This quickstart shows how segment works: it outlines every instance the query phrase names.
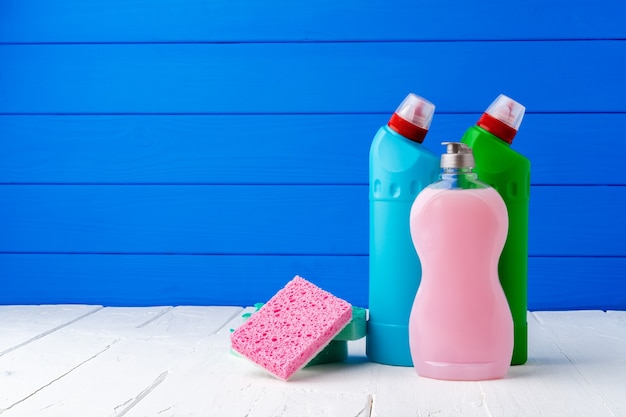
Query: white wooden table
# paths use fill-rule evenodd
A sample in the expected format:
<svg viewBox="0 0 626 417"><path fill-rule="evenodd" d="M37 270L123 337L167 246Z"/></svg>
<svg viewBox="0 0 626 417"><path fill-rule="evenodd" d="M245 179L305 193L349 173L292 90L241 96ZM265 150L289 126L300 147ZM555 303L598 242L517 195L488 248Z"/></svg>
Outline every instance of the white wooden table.
<svg viewBox="0 0 626 417"><path fill-rule="evenodd" d="M419 377L412 368L392 367L366 362L363 340L350 343L350 357L346 363L316 366L299 371L288 383L275 379L248 362L229 353L229 330L240 324L245 310L238 307L185 307L111 308L82 305L58 305L54 306L0 306L0 415L4 417L25 416L163 416L347 416L379 416L383 417L420 416L626 416L626 312L529 312L529 362L525 365L512 368L505 380L478 382L455 382L430 380Z"/></svg>

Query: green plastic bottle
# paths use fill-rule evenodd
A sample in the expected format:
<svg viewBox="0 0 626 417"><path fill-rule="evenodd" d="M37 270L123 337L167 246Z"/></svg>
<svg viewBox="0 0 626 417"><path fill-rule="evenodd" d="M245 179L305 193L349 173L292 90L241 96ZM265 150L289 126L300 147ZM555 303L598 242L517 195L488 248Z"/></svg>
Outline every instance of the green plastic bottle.
<svg viewBox="0 0 626 417"><path fill-rule="evenodd" d="M499 261L498 269L499 277L510 307L514 323L514 348L511 365L524 364L527 360L527 287L528 255L528 218L530 187L530 161L509 147L524 117L525 107L505 95L500 95L483 114L477 123L466 131L461 141L472 148L476 164L475 171L480 179L497 190L505 202L509 218L509 227L507 239Z"/></svg>

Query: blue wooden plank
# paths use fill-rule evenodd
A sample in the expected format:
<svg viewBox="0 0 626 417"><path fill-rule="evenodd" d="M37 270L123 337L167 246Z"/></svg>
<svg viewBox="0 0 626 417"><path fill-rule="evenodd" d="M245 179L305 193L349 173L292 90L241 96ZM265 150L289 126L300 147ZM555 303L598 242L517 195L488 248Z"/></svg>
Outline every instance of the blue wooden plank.
<svg viewBox="0 0 626 417"><path fill-rule="evenodd" d="M366 185L325 186L301 185L266 186L46 186L0 185L0 217L3 223L3 232L0 236L0 252L73 253L156 253L306 255L366 255L368 250L368 193ZM622 233L626 228L626 186L536 186L532 188L529 233L529 254L546 256L626 256L626 243Z"/></svg>
<svg viewBox="0 0 626 417"><path fill-rule="evenodd" d="M151 305L248 305L266 301L294 275L299 274L324 288L358 306L367 306L367 256L218 256L116 255L14 255L0 254L0 274L2 285L0 304L28 304L79 303L140 306ZM626 258L542 258L530 257L529 262L529 309L535 310L586 309L626 309Z"/></svg>
<svg viewBox="0 0 626 417"><path fill-rule="evenodd" d="M540 258L529 258L529 271L528 290L529 308L533 310L542 310L577 309L626 310L626 258Z"/></svg>
<svg viewBox="0 0 626 417"><path fill-rule="evenodd" d="M626 112L626 85L623 81L626 58L626 41L486 42L407 42L271 44L228 44L0 45L0 60L2 64L0 113L18 114L31 113L75 114L96 113L206 113L227 114L260 113L387 113L411 90L435 102L442 113L479 113L500 93L505 93L525 104L529 112ZM499 57L492 65L492 57Z"/></svg>
<svg viewBox="0 0 626 417"><path fill-rule="evenodd" d="M599 1L571 0L566 3L532 0L521 2L508 2L485 0L479 3L447 0L426 3L406 0L361 2L352 0L320 0L304 4L286 0L262 2L252 0L230 1L165 0L112 2L58 0L53 2L42 0L5 0L0 7L0 42L87 42L256 41L365 40L496 39L567 39L624 38L626 34L623 22L626 8L620 0L603 0Z"/></svg>
<svg viewBox="0 0 626 417"><path fill-rule="evenodd" d="M370 142L380 124L384 124L389 116L373 115L302 115L232 116L0 116L0 183L111 183L262 184L266 183L281 184L351 184L367 182L367 161Z"/></svg>
<svg viewBox="0 0 626 417"><path fill-rule="evenodd" d="M147 253L268 254L348 254L357 248L362 255L366 249L366 242L348 243L354 237L361 239L366 235L367 220L363 208L367 209L367 187L361 186L154 186L0 186L0 216L4 224L4 233L0 237L0 252Z"/></svg>
<svg viewBox="0 0 626 417"><path fill-rule="evenodd" d="M579 187L575 186L563 187L538 186L532 187L529 220L529 254L539 256L622 256L626 254L626 240L623 235L626 228L626 187L604 186Z"/></svg>
<svg viewBox="0 0 626 417"><path fill-rule="evenodd" d="M379 125L385 124L393 108L386 114L174 116L0 116L0 183L132 184L367 184L367 162L370 142ZM613 152L616 141L626 129L626 114L528 114L512 146L532 161L532 184L587 184L626 185L626 172L619 164L607 163L607 156ZM459 139L466 128L476 122L480 114L436 114L429 135L423 145L438 153L442 152L441 142Z"/></svg>
<svg viewBox="0 0 626 417"><path fill-rule="evenodd" d="M0 296L0 304L16 302L35 303L39 300L54 303L72 302L99 303L110 305L190 304L197 305L251 305L257 302L265 302L297 273L320 286L358 305L367 304L367 276L362 272L363 257L265 257L243 256L169 256L35 255L0 255L0 265L17 280ZM24 291L26 285L30 286L34 291ZM31 265L35 258L38 265Z"/></svg>
<svg viewBox="0 0 626 417"><path fill-rule="evenodd" d="M289 280L298 274L356 305L366 306L367 300L367 276L362 268L367 262L366 257L316 256L211 256L123 255L4 255L0 256L0 272L3 289L0 293L0 304L80 303L114 305L251 305L258 302L265 302Z"/></svg>

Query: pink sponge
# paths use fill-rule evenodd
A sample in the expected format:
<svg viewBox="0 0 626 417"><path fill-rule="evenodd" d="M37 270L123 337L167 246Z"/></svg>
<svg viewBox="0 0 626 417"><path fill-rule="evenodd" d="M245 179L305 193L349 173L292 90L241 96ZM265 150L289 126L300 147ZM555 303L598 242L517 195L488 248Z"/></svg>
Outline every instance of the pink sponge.
<svg viewBox="0 0 626 417"><path fill-rule="evenodd" d="M352 315L352 308L349 303L321 289L303 278L296 276L245 323L231 334L231 343L233 349L262 367L273 375L283 380L290 378L295 372L303 367L319 352L350 322Z"/></svg>

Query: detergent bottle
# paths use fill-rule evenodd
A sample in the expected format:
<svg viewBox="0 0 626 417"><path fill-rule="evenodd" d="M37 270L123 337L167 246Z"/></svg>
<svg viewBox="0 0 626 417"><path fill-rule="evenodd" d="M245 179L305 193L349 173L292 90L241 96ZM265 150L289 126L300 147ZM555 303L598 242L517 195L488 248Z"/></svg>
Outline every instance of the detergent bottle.
<svg viewBox="0 0 626 417"><path fill-rule="evenodd" d="M422 280L414 300L410 317L410 348L415 369L420 376L437 379L454 380L480 380L503 378L510 367L513 345L513 319L498 276L498 260L507 237L508 219L505 203L495 189L479 181L477 174L473 172L474 162L470 147L461 143L445 143L448 152L441 156L441 180L424 189L416 198L410 213L410 232L422 266Z"/></svg>
<svg viewBox="0 0 626 417"><path fill-rule="evenodd" d="M508 237L499 262L499 277L511 309L515 326L515 339L512 365L524 364L527 360L528 331L527 326L528 225L530 186L530 160L512 149L511 144L519 128L525 112L524 106L504 95L499 95L483 114L475 126L470 127L460 141L472 148L476 164L475 171L481 180L493 187L499 192L507 207L509 219Z"/></svg>
<svg viewBox="0 0 626 417"><path fill-rule="evenodd" d="M372 141L369 157L369 189L370 211L369 244L369 319L367 323L366 352L370 361L389 365L412 366L408 336L408 324L413 298L420 282L421 270L419 260L412 244L409 229L409 215L411 206L418 192L438 178L438 156L421 145L430 126L435 106L428 101L414 94L409 94L393 114L388 123L380 128Z"/></svg>

